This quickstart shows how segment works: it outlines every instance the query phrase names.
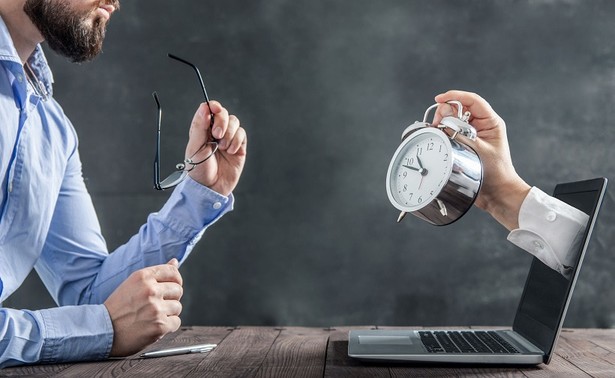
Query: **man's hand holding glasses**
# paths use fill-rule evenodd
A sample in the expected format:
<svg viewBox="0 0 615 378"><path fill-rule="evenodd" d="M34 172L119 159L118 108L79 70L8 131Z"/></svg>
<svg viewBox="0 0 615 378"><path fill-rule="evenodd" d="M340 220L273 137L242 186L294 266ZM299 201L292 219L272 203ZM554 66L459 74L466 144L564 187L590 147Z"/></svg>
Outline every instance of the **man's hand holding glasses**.
<svg viewBox="0 0 615 378"><path fill-rule="evenodd" d="M193 156L194 161L201 160L211 153L213 147L209 146L202 151L197 153L205 141L211 141L212 136L218 141L217 151L208 159L194 167L189 173L194 180L225 196L229 195L237 184L244 166L247 149L247 138L245 130L241 127L239 119L233 115L229 115L228 111L218 101L210 101L208 106L205 102L200 105L191 123L189 140L186 150L186 156ZM212 130L210 120L213 114L214 120Z"/></svg>
<svg viewBox="0 0 615 378"><path fill-rule="evenodd" d="M161 181L160 170L160 135L162 120L162 107L156 92L152 93L158 108L158 117L156 147L156 155L154 163L154 187L159 190L169 189L177 185L189 175L196 181L225 196L229 195L236 186L244 166L247 149L247 136L237 117L229 114L227 110L217 101L210 101L199 70L196 66L189 62L173 55L169 54L169 57L190 66L195 70L201 86L205 100L198 108L191 123L189 138L184 161L176 165L176 171L171 174Z"/></svg>

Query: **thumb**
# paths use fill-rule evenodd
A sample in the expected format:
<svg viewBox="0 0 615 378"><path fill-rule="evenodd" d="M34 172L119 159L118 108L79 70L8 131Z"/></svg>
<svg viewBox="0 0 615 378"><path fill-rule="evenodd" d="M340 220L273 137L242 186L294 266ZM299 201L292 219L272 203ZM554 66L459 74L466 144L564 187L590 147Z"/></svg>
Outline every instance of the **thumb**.
<svg viewBox="0 0 615 378"><path fill-rule="evenodd" d="M434 115L433 122L432 120L432 125L438 125L441 120L445 117L447 117L452 116L456 114L455 110L450 104L446 103L440 103Z"/></svg>
<svg viewBox="0 0 615 378"><path fill-rule="evenodd" d="M210 123L213 115L209 112L209 108L206 103L201 103L195 114L191 123L189 134L189 139L187 149L187 156L192 156L203 144L205 142L209 140L210 128Z"/></svg>
<svg viewBox="0 0 615 378"><path fill-rule="evenodd" d="M177 259L175 258L173 258L167 262L167 264L177 267L179 267L179 263Z"/></svg>

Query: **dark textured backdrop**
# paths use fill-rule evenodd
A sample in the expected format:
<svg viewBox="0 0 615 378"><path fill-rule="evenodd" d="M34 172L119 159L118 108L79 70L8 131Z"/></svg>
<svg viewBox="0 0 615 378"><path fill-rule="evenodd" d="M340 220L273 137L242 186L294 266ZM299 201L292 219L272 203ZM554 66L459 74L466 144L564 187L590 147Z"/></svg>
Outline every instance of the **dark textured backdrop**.
<svg viewBox="0 0 615 378"><path fill-rule="evenodd" d="M55 94L79 132L84 172L111 251L134 234L150 212L157 211L168 195L150 188L156 112L150 92L158 90L165 109L163 150L169 163L182 158L189 122L201 96L192 71L166 58L167 51L188 58L200 66L212 98L219 99L240 118L249 135L249 158L236 195L236 210L209 229L181 270L185 280L183 324L208 325L332 325L349 324L428 325L511 324L531 258L505 240L507 231L477 208L452 226L436 228L411 217L396 225L397 212L389 203L383 188L387 167L404 127L420 118L435 94L450 88L468 89L484 95L507 122L515 167L527 181L550 193L557 182L605 176L614 180L615 56L615 1L370 1L366 0L328 1L278 0L248 1L128 0L112 20L103 54L95 62L76 66L48 52L56 78ZM570 309L568 326L615 327L614 187L610 188ZM53 305L34 276L4 306L38 308Z"/></svg>

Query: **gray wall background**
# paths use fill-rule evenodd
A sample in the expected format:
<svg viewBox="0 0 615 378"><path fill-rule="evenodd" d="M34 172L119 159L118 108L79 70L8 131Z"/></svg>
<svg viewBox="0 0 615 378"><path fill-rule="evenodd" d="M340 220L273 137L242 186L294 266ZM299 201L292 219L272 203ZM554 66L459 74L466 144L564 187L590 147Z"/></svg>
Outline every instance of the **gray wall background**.
<svg viewBox="0 0 615 378"><path fill-rule="evenodd" d="M150 92L157 90L164 105L163 146L168 171L183 155L189 123L201 97L193 72L165 57L168 51L193 61L202 69L209 94L239 116L249 135L249 157L236 195L236 209L208 230L181 271L185 281L183 323L191 325L306 325L313 326L375 324L398 325L510 325L532 258L506 241L507 230L476 208L454 225L438 229L411 217L396 225L397 211L389 204L384 188L387 167L404 127L420 118L437 93L453 88L475 91L485 97L506 121L516 170L530 183L550 193L557 182L604 176L615 180L613 120L615 116L615 1L439 1L303 1L293 0L243 1L129 0L111 22L103 54L93 63L74 65L48 51L48 57L55 72L55 95L79 131L84 173L111 251L129 239L152 211L157 211L169 195L151 189L156 110ZM615 327L614 188L610 187L569 312L568 327ZM4 306L40 308L54 305L34 274Z"/></svg>

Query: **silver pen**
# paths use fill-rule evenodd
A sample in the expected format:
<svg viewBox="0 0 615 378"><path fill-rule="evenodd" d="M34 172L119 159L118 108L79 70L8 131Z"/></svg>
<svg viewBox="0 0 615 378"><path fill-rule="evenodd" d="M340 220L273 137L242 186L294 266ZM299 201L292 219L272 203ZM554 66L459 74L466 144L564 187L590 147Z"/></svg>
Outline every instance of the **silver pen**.
<svg viewBox="0 0 615 378"><path fill-rule="evenodd" d="M202 345L197 345L182 347L180 347L158 350L144 353L139 356L142 358L149 358L162 357L176 355L196 353L201 353L208 352L215 348L218 344L200 344Z"/></svg>

